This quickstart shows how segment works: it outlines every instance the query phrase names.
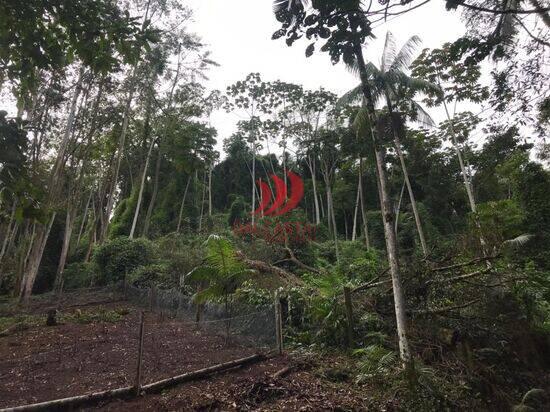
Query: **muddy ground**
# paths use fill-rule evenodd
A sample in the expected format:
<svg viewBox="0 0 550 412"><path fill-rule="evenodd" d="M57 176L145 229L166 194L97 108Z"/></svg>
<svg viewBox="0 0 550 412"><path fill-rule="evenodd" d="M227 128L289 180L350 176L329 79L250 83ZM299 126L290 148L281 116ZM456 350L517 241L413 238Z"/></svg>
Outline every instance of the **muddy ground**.
<svg viewBox="0 0 550 412"><path fill-rule="evenodd" d="M58 317L61 324L49 327L45 325L48 302L36 302L24 309L26 328L15 328L5 336L0 337L0 408L11 407L133 385L135 380L140 309L122 301L107 303L98 296L78 296L79 303L71 303L71 298L64 301ZM117 400L89 406L83 409L128 410L186 410L205 411L228 410L366 410L367 399L348 384L330 382L318 375L314 363L286 355L268 359L262 362L177 386L158 394L152 394L129 400ZM146 317L143 362L143 382L147 383L246 356L255 353L257 349L226 341L224 336L190 327L187 323L148 313ZM3 320L21 316L23 309L0 310ZM273 377L276 373L289 367L290 372L281 377Z"/></svg>

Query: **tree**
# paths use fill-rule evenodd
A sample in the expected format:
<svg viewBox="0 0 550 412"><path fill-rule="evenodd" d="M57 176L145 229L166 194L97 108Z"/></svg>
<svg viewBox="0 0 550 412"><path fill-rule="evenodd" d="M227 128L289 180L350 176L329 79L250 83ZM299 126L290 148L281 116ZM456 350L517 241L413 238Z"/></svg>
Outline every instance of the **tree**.
<svg viewBox="0 0 550 412"><path fill-rule="evenodd" d="M341 2L333 0L324 2L317 2L311 7L304 1L276 1L275 6L276 16L283 27L274 34L274 38L286 37L287 45L291 45L304 34L308 40L315 39L306 50L307 57L313 53L316 41L322 39L326 40L321 50L329 53L333 63L337 63L342 57L345 63L350 64L356 61L361 80L362 90L365 100L370 127L370 133L375 149L376 166L387 251L394 295L394 300L401 359L407 366L413 366L409 347L407 334L405 301L400 276L396 239L393 222L393 213L388 194L384 155L374 128L376 116L375 109L375 102L369 82L369 77L364 58L362 46L365 40L372 35L369 22L361 8L361 2L357 0Z"/></svg>
<svg viewBox="0 0 550 412"><path fill-rule="evenodd" d="M409 196L424 257L428 254L427 244L415 197L408 173L399 135L403 129L401 116L396 110L402 109L411 115L414 119L422 122L430 126L434 124L431 118L420 105L413 100L413 96L419 92L429 92L436 93L440 90L436 85L418 78L410 77L405 73L412 59L415 47L420 43L420 39L416 36L411 37L398 52L393 36L388 31L381 60L381 67L377 68L375 64L371 63L366 64L374 99L384 101L389 114L387 122L393 136L394 146L399 158ZM361 95L361 84L342 97L341 102L349 102L358 99ZM351 66L354 71L358 67Z"/></svg>

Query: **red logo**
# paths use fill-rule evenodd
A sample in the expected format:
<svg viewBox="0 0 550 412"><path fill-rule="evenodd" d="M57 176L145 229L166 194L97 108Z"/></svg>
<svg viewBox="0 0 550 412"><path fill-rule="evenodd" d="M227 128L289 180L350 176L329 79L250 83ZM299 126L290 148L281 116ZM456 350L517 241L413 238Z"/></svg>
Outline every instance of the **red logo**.
<svg viewBox="0 0 550 412"><path fill-rule="evenodd" d="M276 196L272 205L267 209L272 199L271 190L267 183L259 179L258 184L260 187L262 200L260 206L252 213L255 215L260 215L263 211L263 216L281 216L296 208L302 199L304 194L304 184L301 178L290 170L287 174L290 180L291 191L290 196L287 201L287 188L283 180L277 176L273 174L270 176L275 185Z"/></svg>
<svg viewBox="0 0 550 412"><path fill-rule="evenodd" d="M273 199L272 192L268 184L260 179L257 182L261 192L261 201L259 207L251 214L258 216L269 217L256 225L248 224L236 223L233 229L236 235L245 236L253 236L264 239L267 243L279 243L283 244L290 240L296 243L304 243L315 238L316 227L304 222L297 221L283 222L273 218L282 216L288 213L297 207L303 198L304 194L304 184L302 179L298 175L291 171L287 173L290 183L290 196L288 196L287 188L284 181L279 177L273 174L270 177L274 184L275 199Z"/></svg>

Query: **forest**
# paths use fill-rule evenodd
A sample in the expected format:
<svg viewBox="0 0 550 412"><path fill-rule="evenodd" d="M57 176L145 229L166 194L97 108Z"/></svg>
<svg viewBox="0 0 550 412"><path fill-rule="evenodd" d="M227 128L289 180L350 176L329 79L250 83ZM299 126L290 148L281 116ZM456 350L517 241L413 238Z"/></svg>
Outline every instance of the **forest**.
<svg viewBox="0 0 550 412"><path fill-rule="evenodd" d="M347 70L355 85L342 95L330 81L313 88L258 73L241 64L242 77L218 90L210 87L209 76L224 67L191 25L194 11L186 0L1 0L0 13L0 408L23 407L16 410L60 410L84 407L113 410L227 410L544 411L550 408L550 145L550 9L549 0L433 0L440 15L454 14L466 28L455 40L426 49L413 26L407 39L391 34L386 23L422 9L431 0L267 0L275 30L267 41L281 48L299 49L305 62L319 56ZM236 116L232 133L226 134L213 120L218 112ZM248 25L247 2L233 2L243 20L234 25ZM269 355L258 349L265 336L272 340ZM384 45L379 56L371 53L374 39ZM209 377L191 384L182 373ZM292 60L280 63L292 71Z"/></svg>

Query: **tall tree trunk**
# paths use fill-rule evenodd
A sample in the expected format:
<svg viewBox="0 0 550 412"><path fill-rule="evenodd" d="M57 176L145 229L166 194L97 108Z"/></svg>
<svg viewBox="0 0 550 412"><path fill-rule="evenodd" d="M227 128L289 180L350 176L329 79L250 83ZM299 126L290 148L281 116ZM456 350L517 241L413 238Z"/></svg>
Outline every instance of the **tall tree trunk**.
<svg viewBox="0 0 550 412"><path fill-rule="evenodd" d="M425 258L428 254L428 249L420 216L412 187L409 176L408 171L402 150L398 130L393 117L394 113L393 106L388 95L386 95L386 101L390 116L390 122L394 140L394 145L399 158L401 167L411 203L411 208L412 208L418 235L420 240L421 248Z"/></svg>
<svg viewBox="0 0 550 412"><path fill-rule="evenodd" d="M367 249L370 249L370 240L369 235L368 222L366 212L366 208L364 200L363 187L363 160L361 157L359 160L359 189L362 219L363 223L363 230L365 238L365 242Z"/></svg>
<svg viewBox="0 0 550 412"><path fill-rule="evenodd" d="M154 147L155 139L153 139L150 145L146 158L146 160L142 174L140 183L140 187L137 202L132 224L131 229L129 236L130 239L133 239L135 232L140 211L142 202L145 183L149 163L153 147Z"/></svg>
<svg viewBox="0 0 550 412"><path fill-rule="evenodd" d="M28 265L25 269L25 273L21 283L19 298L21 302L27 302L31 295L34 284L39 268L44 250L52 227L57 213L54 212L51 217L49 222L46 226L42 224L37 225L36 235L30 252Z"/></svg>
<svg viewBox="0 0 550 412"><path fill-rule="evenodd" d="M178 218L177 228L176 232L179 233L180 231L182 221L184 206L187 195L191 180L191 175L189 175L187 183L184 191L184 195L183 195Z"/></svg>
<svg viewBox="0 0 550 412"><path fill-rule="evenodd" d="M338 239L338 232L336 223L334 205L333 201L332 190L328 182L326 185L327 194L328 210L328 217L330 221L332 226L333 236L335 244L335 252L337 261L341 260L340 259Z"/></svg>
<svg viewBox="0 0 550 412"><path fill-rule="evenodd" d="M93 195L93 190L91 190L85 208L77 239L76 246L77 248L80 244L81 237L86 225L88 214L89 206L92 201Z"/></svg>
<svg viewBox="0 0 550 412"><path fill-rule="evenodd" d="M122 159L124 155L124 150L131 108L133 97L135 90L135 86L132 84L131 88L128 95L124 111L122 128L118 144L117 153L115 161L114 172L111 182L111 185L104 214L102 227L100 231L99 242L100 244L104 242L107 234L108 226L114 204L115 196ZM134 84L135 80L134 75L135 71L135 67L131 75L130 79Z"/></svg>
<svg viewBox="0 0 550 412"><path fill-rule="evenodd" d="M255 224L255 216L253 212L255 211L256 207L255 205L256 201L256 181L255 183L256 177L255 178L256 172L256 144L257 143L253 142L253 149L252 170L252 199L251 218L252 226L256 225Z"/></svg>
<svg viewBox="0 0 550 412"><path fill-rule="evenodd" d="M369 118L370 133L374 146L382 216L383 220L388 260L392 282L398 339L401 359L407 368L412 367L412 359L408 342L406 308L404 293L400 276L400 270L398 258L398 251L395 233L393 226L393 213L387 187L386 166L382 148L380 147L374 127L376 116L374 102L369 84L369 76L367 72L361 44L357 43L354 48L355 55L357 59L362 85L362 90L366 105Z"/></svg>
<svg viewBox="0 0 550 412"><path fill-rule="evenodd" d="M15 216L17 208L17 200L14 200L12 205L12 209L10 215L10 219L6 228L6 230L2 244L2 247L0 251L0 264L8 248L13 230L13 226L15 221Z"/></svg>
<svg viewBox="0 0 550 412"><path fill-rule="evenodd" d="M356 198L354 211L353 224L351 240L354 241L356 240L357 229L358 215L358 211L360 203L360 189L361 191L360 176L358 179L358 185Z"/></svg>
<svg viewBox="0 0 550 412"><path fill-rule="evenodd" d="M212 174L213 166L211 165L209 169L208 180L208 216L211 217L212 215L213 210L212 201Z"/></svg>
<svg viewBox="0 0 550 412"><path fill-rule="evenodd" d="M149 226L150 226L150 222L156 201L158 193L158 186L162 156L161 148L159 143L158 154L155 169L155 174L153 186L153 192L149 204L144 223L143 236L146 237L148 236Z"/></svg>
<svg viewBox="0 0 550 412"><path fill-rule="evenodd" d="M74 218L74 213L71 207L67 207L64 234L62 248L55 279L54 284L54 289L57 293L61 293L62 288L63 284L63 274L65 267L69 250L71 236L72 234Z"/></svg>
<svg viewBox="0 0 550 412"><path fill-rule="evenodd" d="M402 202L405 188L406 185L405 180L404 180L397 205L396 207L395 218L395 232L397 236L398 230L399 216Z"/></svg>
<svg viewBox="0 0 550 412"><path fill-rule="evenodd" d="M311 174L314 201L315 211L315 222L317 226L321 223L321 219L317 188L316 175L314 160L308 156L307 164Z"/></svg>
<svg viewBox="0 0 550 412"><path fill-rule="evenodd" d="M198 231L201 232L202 230L202 224L204 213L204 208L206 193L206 175L207 173L205 169L203 176L202 194L201 199L201 207L200 214Z"/></svg>

